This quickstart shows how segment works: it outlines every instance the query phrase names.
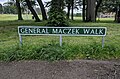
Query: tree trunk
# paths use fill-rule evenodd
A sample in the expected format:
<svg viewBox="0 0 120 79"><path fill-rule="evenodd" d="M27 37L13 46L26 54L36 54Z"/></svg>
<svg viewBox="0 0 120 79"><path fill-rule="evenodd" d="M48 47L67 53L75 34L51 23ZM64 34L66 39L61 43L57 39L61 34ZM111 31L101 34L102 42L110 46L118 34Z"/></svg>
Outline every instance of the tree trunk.
<svg viewBox="0 0 120 79"><path fill-rule="evenodd" d="M87 6L86 10L87 8L86 13L86 21L89 22L95 22L95 4L96 0L87 0Z"/></svg>
<svg viewBox="0 0 120 79"><path fill-rule="evenodd" d="M118 10L116 6L115 8L115 20L113 21L117 22Z"/></svg>
<svg viewBox="0 0 120 79"><path fill-rule="evenodd" d="M97 0L91 0L91 15L90 13L91 17L91 21L94 22L95 22L96 18L95 20L95 13L96 3L95 5L96 1Z"/></svg>
<svg viewBox="0 0 120 79"><path fill-rule="evenodd" d="M16 4L18 13L18 20L23 20L22 15L20 4L19 0L16 0Z"/></svg>
<svg viewBox="0 0 120 79"><path fill-rule="evenodd" d="M33 8L29 0L25 0L27 4L28 7L32 13L35 18L36 23L37 22L40 22L40 20L37 14Z"/></svg>
<svg viewBox="0 0 120 79"><path fill-rule="evenodd" d="M86 13L86 22L89 22L91 17L90 16L90 4L91 4L90 0L85 1L87 2Z"/></svg>
<svg viewBox="0 0 120 79"><path fill-rule="evenodd" d="M102 3L102 0L100 0L96 3L99 3L96 5L95 14L95 20L96 22L97 13L101 3Z"/></svg>
<svg viewBox="0 0 120 79"><path fill-rule="evenodd" d="M43 20L47 20L47 17L45 9L43 4L41 0L37 0L37 2L38 2L41 9Z"/></svg>
<svg viewBox="0 0 120 79"><path fill-rule="evenodd" d="M71 5L72 8L71 13L71 20L73 20L73 14L74 10L73 12L74 8L74 0L72 0Z"/></svg>
<svg viewBox="0 0 120 79"><path fill-rule="evenodd" d="M67 18L68 20L70 15L70 10L71 6L69 1L67 8L68 9Z"/></svg>
<svg viewBox="0 0 120 79"><path fill-rule="evenodd" d="M120 5L119 3L119 8L117 18L117 22L120 23Z"/></svg>
<svg viewBox="0 0 120 79"><path fill-rule="evenodd" d="M83 10L82 14L83 22L85 22L85 0L83 0Z"/></svg>

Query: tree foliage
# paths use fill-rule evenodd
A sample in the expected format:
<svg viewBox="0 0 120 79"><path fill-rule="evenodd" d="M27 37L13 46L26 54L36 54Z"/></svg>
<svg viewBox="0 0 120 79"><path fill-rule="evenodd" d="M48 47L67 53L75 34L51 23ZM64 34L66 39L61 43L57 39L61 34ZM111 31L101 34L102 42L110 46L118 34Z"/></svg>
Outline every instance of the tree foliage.
<svg viewBox="0 0 120 79"><path fill-rule="evenodd" d="M48 24L50 26L57 26L55 27L62 26L68 26L68 25L67 21L65 17L65 12L63 11L65 4L64 5L64 0L52 0L49 12L48 13L49 17L47 25Z"/></svg>
<svg viewBox="0 0 120 79"><path fill-rule="evenodd" d="M9 2L5 2L3 5L3 13L6 14L17 14L17 10L15 2L10 0Z"/></svg>

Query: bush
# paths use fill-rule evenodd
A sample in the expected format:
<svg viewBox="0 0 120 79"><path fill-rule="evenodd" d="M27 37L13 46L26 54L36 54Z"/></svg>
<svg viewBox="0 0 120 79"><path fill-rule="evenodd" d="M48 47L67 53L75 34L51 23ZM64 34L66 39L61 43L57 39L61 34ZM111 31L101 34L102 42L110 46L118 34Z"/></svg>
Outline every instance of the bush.
<svg viewBox="0 0 120 79"><path fill-rule="evenodd" d="M77 45L69 45L63 44L62 48L61 46L60 48L59 44L51 42L53 43L46 45L42 46L38 45L32 46L34 45L26 45L28 46L24 45L23 47L19 48L18 46L14 46L8 49L3 50L5 51L0 52L0 60L4 61L25 60L44 60L51 61L66 60L83 59L96 59L100 60L107 59L116 59L120 58L120 50L119 46L113 45L107 45L103 48L102 49L101 44L96 43L92 43L92 44L79 46Z"/></svg>

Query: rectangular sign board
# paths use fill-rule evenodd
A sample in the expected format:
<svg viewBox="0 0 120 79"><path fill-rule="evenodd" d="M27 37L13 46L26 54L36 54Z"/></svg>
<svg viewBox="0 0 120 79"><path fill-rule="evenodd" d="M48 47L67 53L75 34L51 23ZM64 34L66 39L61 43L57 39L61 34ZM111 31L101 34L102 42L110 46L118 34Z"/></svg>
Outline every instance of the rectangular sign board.
<svg viewBox="0 0 120 79"><path fill-rule="evenodd" d="M56 35L71 36L106 36L106 27L47 27L33 26L20 26L19 25L18 30L19 35Z"/></svg>

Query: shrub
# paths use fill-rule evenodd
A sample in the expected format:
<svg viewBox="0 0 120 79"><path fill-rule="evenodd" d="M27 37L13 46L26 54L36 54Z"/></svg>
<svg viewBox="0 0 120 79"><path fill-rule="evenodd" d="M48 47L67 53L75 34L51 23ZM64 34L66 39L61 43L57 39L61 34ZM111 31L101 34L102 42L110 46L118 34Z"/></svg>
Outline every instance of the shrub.
<svg viewBox="0 0 120 79"><path fill-rule="evenodd" d="M107 45L103 48L102 49L101 44L97 43L94 43L86 45L71 45L63 44L62 48L61 46L60 48L59 44L51 42L53 43L45 45L44 46L36 45L32 46L34 45L23 45L23 47L19 48L17 44L17 46L14 46L8 49L6 49L1 52L0 53L0 60L6 61L23 60L44 60L51 61L66 60L83 59L97 59L101 60L106 59L116 59L120 58L120 51L119 53L120 49L119 46L113 45Z"/></svg>

